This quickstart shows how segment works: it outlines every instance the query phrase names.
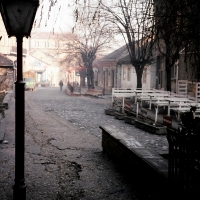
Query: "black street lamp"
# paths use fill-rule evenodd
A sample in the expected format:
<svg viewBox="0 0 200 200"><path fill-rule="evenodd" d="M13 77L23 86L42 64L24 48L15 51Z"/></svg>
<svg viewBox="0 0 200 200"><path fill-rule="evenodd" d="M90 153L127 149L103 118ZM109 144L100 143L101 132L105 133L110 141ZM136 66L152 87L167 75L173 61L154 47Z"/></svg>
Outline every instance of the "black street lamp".
<svg viewBox="0 0 200 200"><path fill-rule="evenodd" d="M0 10L5 27L9 37L15 36L17 40L17 79L15 83L15 179L15 183L13 187L13 194L14 200L26 200L26 188L24 174L24 162L25 140L25 123L24 125L25 117L25 103L24 87L25 83L23 82L22 55L22 47L23 37L29 37L32 27L38 6L39 6L39 0L0 0Z"/></svg>

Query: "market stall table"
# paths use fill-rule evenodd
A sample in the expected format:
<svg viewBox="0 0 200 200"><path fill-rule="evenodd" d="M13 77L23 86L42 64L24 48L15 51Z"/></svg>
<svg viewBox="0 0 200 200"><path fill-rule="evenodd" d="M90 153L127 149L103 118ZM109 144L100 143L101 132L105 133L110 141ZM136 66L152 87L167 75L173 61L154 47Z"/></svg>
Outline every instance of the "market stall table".
<svg viewBox="0 0 200 200"><path fill-rule="evenodd" d="M149 105L149 109L151 110L152 100L157 100L157 99L162 97L165 98L170 96L170 94L168 93L159 93L155 92L157 93L151 93L147 95L150 97Z"/></svg>
<svg viewBox="0 0 200 200"><path fill-rule="evenodd" d="M122 98L122 113L124 113L124 104L125 98L130 98L134 96L134 94L133 93L127 94L120 93L116 94L112 97L117 98ZM113 101L114 103L114 100Z"/></svg>
<svg viewBox="0 0 200 200"><path fill-rule="evenodd" d="M193 101L187 98L183 98L173 97L168 97L170 98L165 98L166 101L168 101L168 114L166 115L170 116L170 104L176 102L177 104L178 107L178 103L185 102L185 103Z"/></svg>
<svg viewBox="0 0 200 200"><path fill-rule="evenodd" d="M147 89L141 90L143 89L140 90L136 89L135 91L134 89L135 95L135 103L137 103L137 99L139 95L140 94L144 94L151 93L155 92L153 90L149 89L145 90Z"/></svg>

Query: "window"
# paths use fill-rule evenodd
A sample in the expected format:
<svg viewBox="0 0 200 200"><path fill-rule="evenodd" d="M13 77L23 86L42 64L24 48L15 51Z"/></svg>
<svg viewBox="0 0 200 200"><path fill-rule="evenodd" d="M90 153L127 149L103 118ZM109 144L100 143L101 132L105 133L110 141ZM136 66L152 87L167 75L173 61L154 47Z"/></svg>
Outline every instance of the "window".
<svg viewBox="0 0 200 200"><path fill-rule="evenodd" d="M123 80L126 80L126 67L123 67Z"/></svg>
<svg viewBox="0 0 200 200"><path fill-rule="evenodd" d="M47 41L44 42L44 47L48 47L47 48L49 47L49 42Z"/></svg>
<svg viewBox="0 0 200 200"><path fill-rule="evenodd" d="M131 68L129 67L128 66L127 77L127 81L130 81L131 72Z"/></svg>
<svg viewBox="0 0 200 200"><path fill-rule="evenodd" d="M106 84L108 87L108 70L106 70L105 73L105 78Z"/></svg>

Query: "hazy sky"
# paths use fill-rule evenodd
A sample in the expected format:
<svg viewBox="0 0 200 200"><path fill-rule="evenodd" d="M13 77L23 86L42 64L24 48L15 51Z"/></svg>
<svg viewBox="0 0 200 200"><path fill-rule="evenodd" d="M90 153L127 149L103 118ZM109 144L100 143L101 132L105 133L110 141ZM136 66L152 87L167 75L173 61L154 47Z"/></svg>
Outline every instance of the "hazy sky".
<svg viewBox="0 0 200 200"><path fill-rule="evenodd" d="M50 16L48 16L48 14L50 2L49 0L41 0L40 5L37 12L36 17L36 28L40 28L40 31L53 31L54 29L54 32L63 31L61 32L71 31L72 28L74 23L73 16L73 11L74 11L72 2L71 0L57 0L57 3L52 7L50 12ZM41 16L41 9L42 11L42 20L39 27L38 26Z"/></svg>
<svg viewBox="0 0 200 200"><path fill-rule="evenodd" d="M57 0L57 1L56 5L52 7L50 12L50 16L48 16L48 12L50 5L51 0L39 0L41 1L35 18L36 20L36 29L35 31L33 26L32 32L38 31L39 32L71 32L73 27L74 27L74 19L73 14L75 9L74 8L74 1L76 0ZM124 40L121 35L116 38L118 41L115 43L111 45L115 48L121 47L120 46L124 45ZM41 8L42 10L42 20L39 27L38 26L41 16Z"/></svg>

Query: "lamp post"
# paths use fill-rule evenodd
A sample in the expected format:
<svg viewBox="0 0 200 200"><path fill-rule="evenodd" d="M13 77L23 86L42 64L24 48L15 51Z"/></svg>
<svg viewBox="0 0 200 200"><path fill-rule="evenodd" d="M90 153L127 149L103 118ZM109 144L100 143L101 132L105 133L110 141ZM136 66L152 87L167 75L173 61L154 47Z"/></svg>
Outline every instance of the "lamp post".
<svg viewBox="0 0 200 200"><path fill-rule="evenodd" d="M25 126L24 122L25 120L25 104L24 102L25 98L24 91L24 87L25 83L23 82L22 53L22 47L23 37L29 37L32 27L36 12L39 5L39 0L0 0L0 10L5 27L9 37L15 36L17 40L17 79L15 83L15 179L15 183L13 187L13 194L14 200L26 200L26 188L24 174L24 162L25 140L25 130L24 132Z"/></svg>

